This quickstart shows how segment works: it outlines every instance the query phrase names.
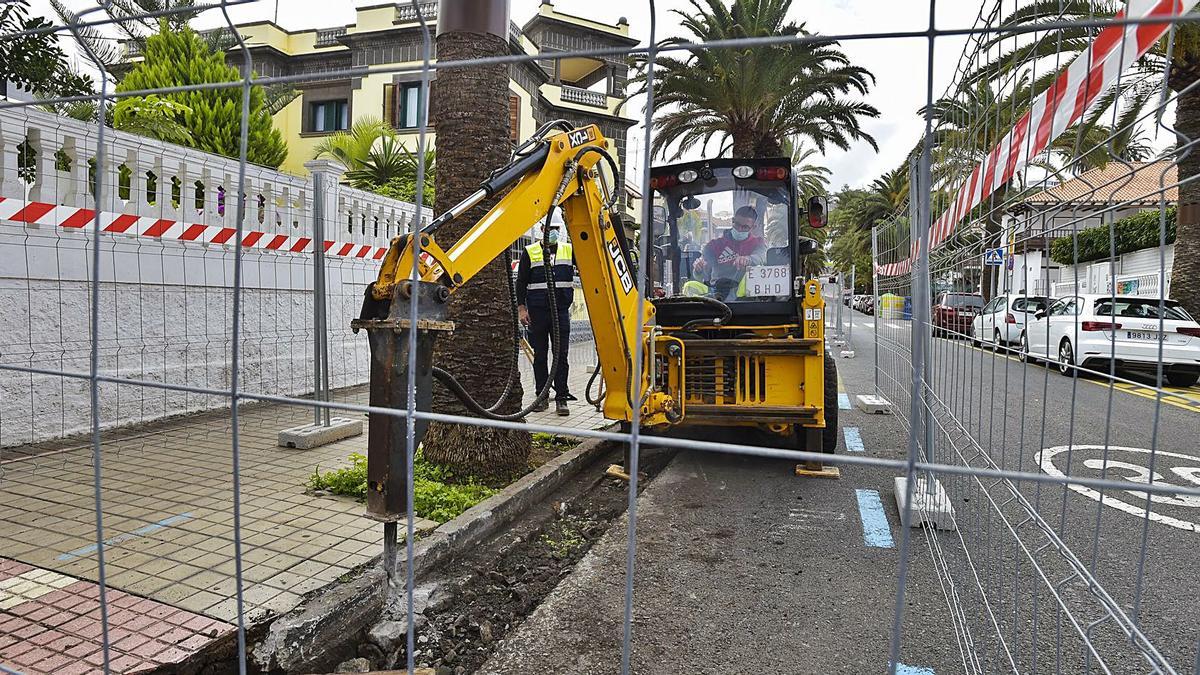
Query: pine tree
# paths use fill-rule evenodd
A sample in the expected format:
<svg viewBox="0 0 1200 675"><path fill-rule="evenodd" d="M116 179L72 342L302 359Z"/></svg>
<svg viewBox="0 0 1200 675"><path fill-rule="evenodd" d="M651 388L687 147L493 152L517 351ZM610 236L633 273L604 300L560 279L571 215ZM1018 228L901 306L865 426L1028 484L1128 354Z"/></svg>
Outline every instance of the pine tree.
<svg viewBox="0 0 1200 675"><path fill-rule="evenodd" d="M133 68L120 82L116 91L160 90L187 85L218 83L231 83L228 87L214 89L160 92L157 97L183 104L177 109L175 121L192 133L191 147L233 158L239 156L242 100L241 75L236 67L226 64L223 52L213 52L201 37L189 28L171 31L163 30L147 39L144 60ZM287 147L279 130L273 127L270 112L266 107L263 87L255 85L251 88L247 156L249 162L276 168L287 158Z"/></svg>

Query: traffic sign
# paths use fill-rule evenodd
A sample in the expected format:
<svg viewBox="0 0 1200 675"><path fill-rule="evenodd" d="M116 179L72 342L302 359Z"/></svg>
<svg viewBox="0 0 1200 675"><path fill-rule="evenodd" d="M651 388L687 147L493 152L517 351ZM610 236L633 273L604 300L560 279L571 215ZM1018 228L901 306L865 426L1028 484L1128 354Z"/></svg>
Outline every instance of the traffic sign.
<svg viewBox="0 0 1200 675"><path fill-rule="evenodd" d="M1003 248L996 248L992 249L985 249L985 265L994 266L1000 266L1004 264L1005 257Z"/></svg>

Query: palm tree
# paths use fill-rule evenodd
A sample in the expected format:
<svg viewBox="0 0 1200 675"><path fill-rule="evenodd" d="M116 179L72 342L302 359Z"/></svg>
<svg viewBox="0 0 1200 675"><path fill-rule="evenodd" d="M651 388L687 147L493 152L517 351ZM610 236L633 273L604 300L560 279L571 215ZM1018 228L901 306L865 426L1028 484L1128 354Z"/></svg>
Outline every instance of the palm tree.
<svg viewBox="0 0 1200 675"><path fill-rule="evenodd" d="M432 117L437 120L440 170L436 180L436 212L443 213L475 191L493 169L509 161L508 66L503 63L439 71L431 99ZM457 325L453 337L440 340L435 351L435 362L454 375L471 395L487 407L503 397L507 379L496 375L508 371L510 353L497 345L511 345L514 337L514 321L507 279L512 277L505 257L500 255L450 298L447 317ZM524 473L527 469L532 437L526 432L470 425L431 422L423 446L424 457L457 473L492 478ZM497 34L490 32L491 26L450 27L440 23L435 48L440 62L509 55L507 16ZM446 246L462 237L473 224L482 218L495 200L488 200L437 230L438 239ZM433 409L438 412L469 415L461 403L440 387L435 387ZM519 410L523 392L517 381L499 412L510 413ZM459 0L442 0L441 17L454 16L470 21L444 5Z"/></svg>
<svg viewBox="0 0 1200 675"><path fill-rule="evenodd" d="M1172 293L1193 315L1200 314L1200 181L1184 182L1200 173L1200 147L1193 147L1200 135L1200 25L1189 22L1174 25L1172 50L1168 54L1166 37L1157 43L1122 76L1122 85L1136 91L1129 107L1137 107L1139 95L1149 101L1161 92L1161 73L1167 68L1166 86L1177 94L1174 130L1185 148L1178 153L1179 203L1175 260L1171 279ZM1046 37L1040 41L1024 44L980 67L971 76L977 79L996 77L1013 69L1026 67L1030 61L1054 56L1057 63L1065 64L1088 48L1099 27L1048 27ZM1014 11L1001 22L1000 28L1021 28L1072 21L1112 18L1127 5L1116 0L1036 0ZM1126 156L1142 152L1135 134L1122 149ZM1121 125L1128 121L1124 113L1102 139L1125 130ZM1044 91L1057 73L1051 69L1036 92ZM1119 98L1105 91L1107 99L1096 101L1097 110L1103 110L1108 101ZM1089 137L1085 135L1074 147L1086 146Z"/></svg>
<svg viewBox="0 0 1200 675"><path fill-rule="evenodd" d="M781 150L783 155L791 159L792 172L796 182L799 196L805 198L816 195L823 195L828 191L829 179L832 172L828 167L811 163L810 158L819 153L816 149L805 147L803 140L797 143L788 138L782 144Z"/></svg>
<svg viewBox="0 0 1200 675"><path fill-rule="evenodd" d="M379 118L367 116L357 119L348 131L338 132L324 139L314 151L314 157L326 157L337 161L347 168L346 181L353 187L382 193L400 199L413 200L419 160L415 153L409 150L390 126ZM430 202L435 193L432 188L436 174L435 168L436 154L431 148L425 152L426 197Z"/></svg>
<svg viewBox="0 0 1200 675"><path fill-rule="evenodd" d="M830 145L847 150L853 142L864 141L877 148L875 140L860 127L861 118L880 115L873 106L846 96L852 93L864 96L875 79L866 69L852 65L835 40L816 41L739 49L693 50L687 58L659 56L654 69L654 105L671 109L656 118L652 151L665 157L674 147L673 159L698 144L703 148L716 138L722 153L731 151L733 157L779 156L787 139L811 141L821 153ZM690 0L694 12L676 11L693 42L773 36L812 36L803 26L785 20L792 0L734 0L728 8L722 0ZM647 64L644 58L634 62L639 71L631 81L633 95L645 92ZM675 36L662 41L663 46L687 44L689 40Z"/></svg>
<svg viewBox="0 0 1200 675"><path fill-rule="evenodd" d="M908 200L909 192L909 171L907 162L875 179L870 186L867 196L862 206L860 227L868 229L877 223L890 217L901 209Z"/></svg>
<svg viewBox="0 0 1200 675"><path fill-rule="evenodd" d="M194 9L196 0L112 0L102 7L109 20L109 24L115 26L123 39L144 50L146 38L162 30L177 32L190 26L191 21L200 14L201 9ZM64 25L78 25L78 36L96 56L107 71L119 79L122 73L120 67L114 71L113 66L119 66L124 56L112 43L110 38L92 26L80 25L84 23L77 12L69 8L60 0L50 0L50 4ZM212 51L225 51L237 43L225 29L199 33ZM169 14L161 14L172 10L179 10Z"/></svg>
<svg viewBox="0 0 1200 675"><path fill-rule="evenodd" d="M325 138L314 150L314 158L325 157L336 160L349 170L359 168L382 137L395 134L390 126L378 117L364 116L355 120L348 131L340 131Z"/></svg>

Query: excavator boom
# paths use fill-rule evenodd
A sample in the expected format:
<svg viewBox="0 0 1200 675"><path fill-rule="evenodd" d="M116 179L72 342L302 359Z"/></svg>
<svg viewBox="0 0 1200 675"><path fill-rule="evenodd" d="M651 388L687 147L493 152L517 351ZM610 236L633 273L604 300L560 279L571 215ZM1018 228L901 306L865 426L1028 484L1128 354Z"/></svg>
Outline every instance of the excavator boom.
<svg viewBox="0 0 1200 675"><path fill-rule="evenodd" d="M617 167L607 150L608 143L595 125L574 129L551 130L520 149L513 162L492 174L478 191L415 234L393 238L377 279L367 290L361 315L351 326L368 331L372 355L370 402L374 407L407 408L409 378L415 383L417 410L428 412L434 378L444 383L477 412L491 412L474 406L452 378L432 365L433 343L454 328L445 318L444 302L456 291L539 222L547 221L553 209L560 208L571 240L605 385L603 412L610 419L631 421L637 408L645 425L668 424L680 419L682 394L682 342L655 334L653 305L640 301L628 244L621 226L612 220L602 167L609 163L615 180ZM404 517L406 421L398 416L372 421L368 442L368 514L389 522ZM510 190L458 240L445 247L435 239L439 228L482 201L506 189ZM655 341L668 341L677 362L670 375L651 377ZM641 372L634 374L634 354L640 339L644 355ZM409 363L408 340L417 340L416 361ZM419 319L415 325L409 319L414 294ZM415 441L419 442L426 425L417 419ZM417 279L412 278L414 255L417 259Z"/></svg>

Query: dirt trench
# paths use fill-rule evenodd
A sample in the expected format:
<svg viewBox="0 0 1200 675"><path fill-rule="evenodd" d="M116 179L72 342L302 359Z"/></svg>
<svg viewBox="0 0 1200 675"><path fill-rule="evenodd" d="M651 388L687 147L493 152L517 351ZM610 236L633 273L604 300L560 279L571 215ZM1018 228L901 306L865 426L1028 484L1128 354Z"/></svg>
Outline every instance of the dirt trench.
<svg viewBox="0 0 1200 675"><path fill-rule="evenodd" d="M550 498L529 510L521 520L471 553L448 561L420 582L438 584L437 599L428 606L416 630L414 660L418 668L428 668L439 675L466 675L475 672L490 658L498 642L521 624L539 605L626 509L628 502L628 483L603 475L609 464L621 461L615 449L571 479ZM639 493L667 466L674 452L649 448L642 453ZM381 656L373 646L363 645L359 654L378 664ZM403 646L394 657L395 668L403 668L407 657Z"/></svg>

